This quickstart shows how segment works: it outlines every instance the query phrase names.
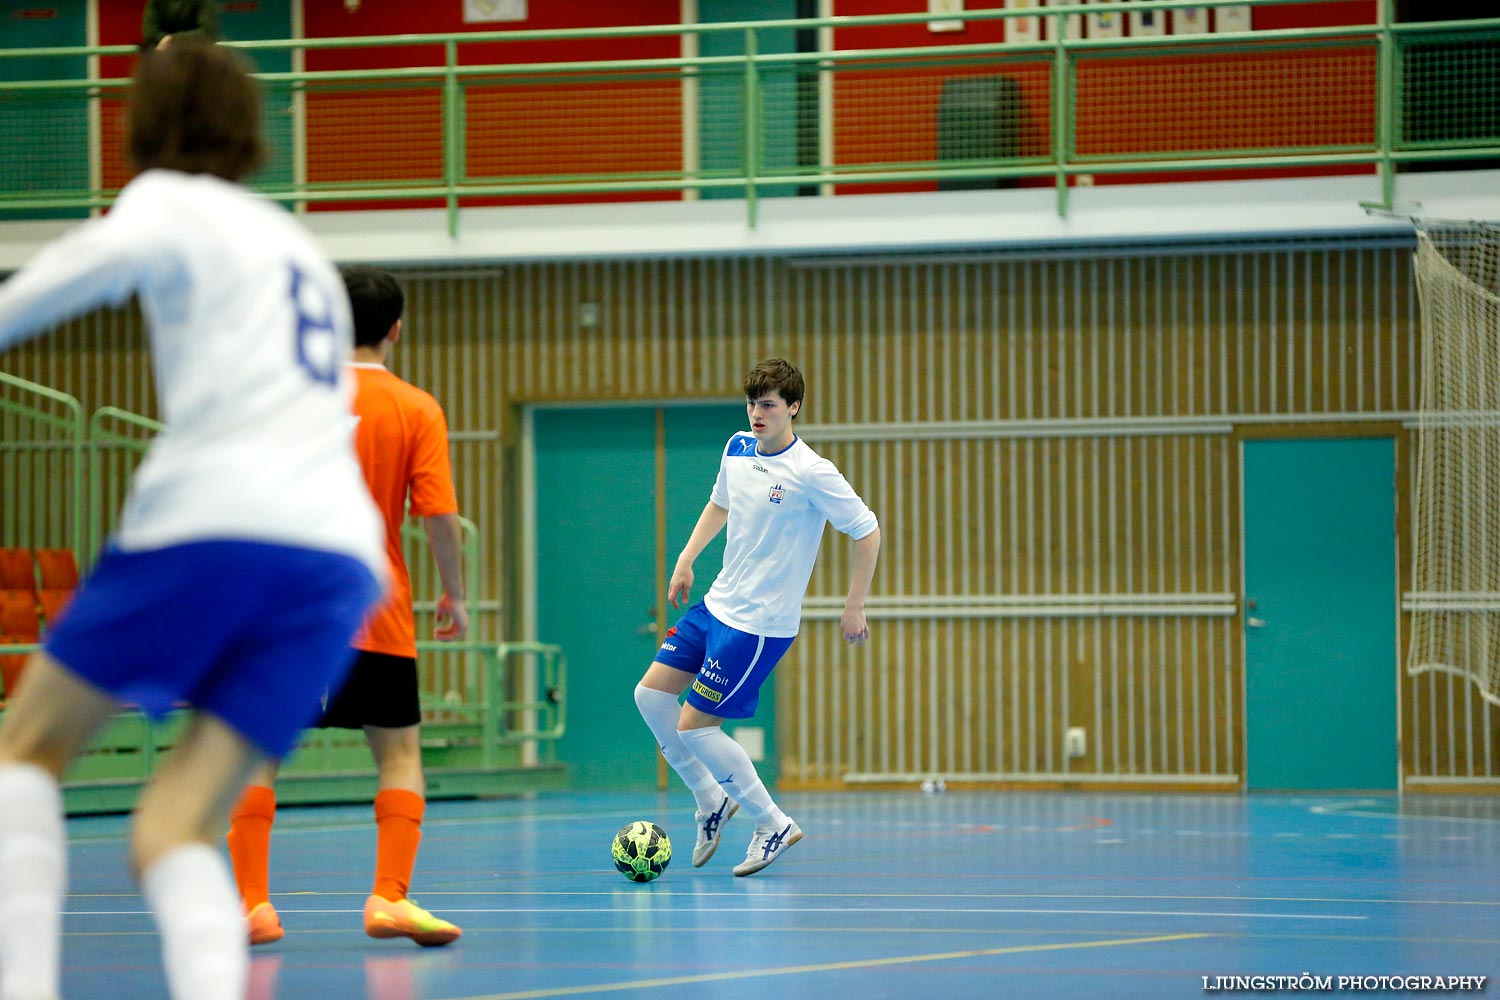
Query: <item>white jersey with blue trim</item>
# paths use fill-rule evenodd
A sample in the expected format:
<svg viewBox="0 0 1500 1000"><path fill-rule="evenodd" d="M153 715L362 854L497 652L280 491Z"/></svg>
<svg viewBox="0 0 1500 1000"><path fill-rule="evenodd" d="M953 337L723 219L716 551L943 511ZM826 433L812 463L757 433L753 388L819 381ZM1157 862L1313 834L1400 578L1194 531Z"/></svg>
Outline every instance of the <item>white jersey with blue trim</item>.
<svg viewBox="0 0 1500 1000"><path fill-rule="evenodd" d="M720 621L742 631L779 638L796 636L800 625L801 607L826 523L858 540L877 529L878 519L829 460L823 458L798 437L784 450L770 455L759 453L754 435L740 431L728 441L710 500L728 511L723 568L704 599L708 610Z"/></svg>
<svg viewBox="0 0 1500 1000"><path fill-rule="evenodd" d="M353 555L384 580L388 576L379 517L369 497L352 448L352 384L343 367L352 349L352 319L342 279L305 229L283 208L213 176L153 169L132 180L106 216L81 224L40 253L0 287L0 349L45 331L61 320L138 295L150 331L160 409L166 425L137 471L113 542L123 550L141 550L205 539L233 539L285 544Z"/></svg>

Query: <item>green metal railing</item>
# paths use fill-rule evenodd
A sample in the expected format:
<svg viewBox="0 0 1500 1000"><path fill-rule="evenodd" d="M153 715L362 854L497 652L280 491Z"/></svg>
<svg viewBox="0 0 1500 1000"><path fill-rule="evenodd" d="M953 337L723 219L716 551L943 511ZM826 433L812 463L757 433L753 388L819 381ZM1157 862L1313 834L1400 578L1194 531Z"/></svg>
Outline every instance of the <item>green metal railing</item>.
<svg viewBox="0 0 1500 1000"><path fill-rule="evenodd" d="M562 648L552 645L471 640L457 643L419 641L428 674L442 679L442 693L424 693L424 756L434 796L494 794L561 785L565 774L555 763L555 745L566 726L566 660ZM71 548L83 563L98 551L123 500L130 477L162 423L116 407L101 407L85 420L82 404L70 395L0 371L0 464L20 457L66 454L67 462L3 469L8 505L66 507L67 529L42 537L30 522L10 524L0 539L13 546ZM106 726L76 765L68 788L71 811L110 811L130 806L136 786L148 779L160 753L174 744L183 721L175 714L158 723L137 712L124 712ZM307 733L284 771L291 801L341 801L368 798L373 767L361 733L324 730ZM468 593L479 594L480 567L478 530L471 520L460 518ZM425 533L409 524L403 528L413 565L426 565ZM30 653L38 644L8 642L0 635L0 654ZM517 769L525 743L538 748L527 778ZM50 439L19 431L33 426L54 431Z"/></svg>
<svg viewBox="0 0 1500 1000"><path fill-rule="evenodd" d="M11 485L5 492L5 509L0 529L19 537L23 532L35 547L67 547L79 552L85 538L87 425L81 403L71 395L0 371L0 467L0 472ZM59 518L58 507L67 512Z"/></svg>
<svg viewBox="0 0 1500 1000"><path fill-rule="evenodd" d="M295 205L429 203L445 206L450 234L458 230L461 208L489 199L736 196L744 199L747 225L756 225L760 200L775 193L876 185L999 180L1054 185L1059 214L1067 214L1069 186L1092 179L1204 171L1261 172L1365 168L1381 177L1384 208L1392 204L1396 173L1406 164L1500 158L1500 115L1484 94L1500 76L1500 18L1397 24L1392 0L1379 0L1375 24L1226 33L1113 38L1065 37L1065 18L1223 7L1232 0L1138 0L1120 8L1083 5L978 11L943 16L969 25L1041 16L1049 31L1039 41L801 52L775 51L768 41L779 31L919 24L933 17L922 13L758 22L230 43L249 53L375 49L403 53L398 67L262 73L274 127L303 158L258 186L270 196ZM1025 94L1019 114L1038 130L1032 140L1002 155L937 158L926 138L936 129L934 86L947 77L984 74L1017 78ZM693 35L739 54L598 61L518 62L502 58L514 45L588 39L679 39ZM94 209L111 201L124 169L103 161L96 186L46 185L0 176L0 219L26 212ZM0 110L64 99L102 120L101 107L118 105L126 80L94 78L0 83ZM1287 94L1349 116L1328 135L1308 135L1305 114L1277 118L1264 89L1291 74L1300 80ZM0 50L0 60L132 54L129 46ZM655 130L635 125L624 142L599 125L579 125L592 107L617 125L660 117ZM788 162L789 132L817 132L823 154ZM728 165L698 167L709 134L738 146ZM825 83L829 100L786 99L806 81ZM1172 83L1174 77L1219 72L1211 90ZM1232 120L1265 117L1262 131L1233 135ZM681 110L708 96L712 107L695 120ZM1194 147L1193 136L1216 132L1221 139ZM1251 0L1256 9L1298 0ZM52 158L94 154L59 148Z"/></svg>
<svg viewBox="0 0 1500 1000"><path fill-rule="evenodd" d="M88 537L75 549L80 559L91 559L101 549L113 518L124 502L131 474L148 449L153 438L165 428L159 421L112 406L103 406L94 412L88 421Z"/></svg>

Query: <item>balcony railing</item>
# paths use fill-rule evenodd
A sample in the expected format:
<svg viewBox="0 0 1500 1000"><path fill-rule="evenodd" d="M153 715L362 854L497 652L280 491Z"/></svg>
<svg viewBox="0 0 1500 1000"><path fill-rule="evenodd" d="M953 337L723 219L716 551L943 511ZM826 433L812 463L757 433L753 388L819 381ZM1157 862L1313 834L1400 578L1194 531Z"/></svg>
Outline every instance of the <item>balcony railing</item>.
<svg viewBox="0 0 1500 1000"><path fill-rule="evenodd" d="M1500 158L1500 18L1396 24L1393 0L1378 0L1374 23L1278 30L1101 38L1102 18L1288 3L1142 0L1123 6L1083 5L963 12L964 42L891 48L833 48L835 31L927 23L929 14L554 31L511 31L232 43L259 65L294 68L261 73L272 159L253 186L304 211L442 205L456 234L462 207L597 201L740 198L753 228L759 199L974 187L1051 187L1065 216L1070 188L1077 185L1346 173L1379 175L1385 208L1392 204L1396 173L1436 163L1455 168ZM107 205L129 178L121 134L132 47L1 50L0 115L0 220L80 215ZM622 58L538 61L559 44L621 51ZM43 66L89 66L74 78L41 79ZM812 52L788 43L799 31L820 41Z"/></svg>

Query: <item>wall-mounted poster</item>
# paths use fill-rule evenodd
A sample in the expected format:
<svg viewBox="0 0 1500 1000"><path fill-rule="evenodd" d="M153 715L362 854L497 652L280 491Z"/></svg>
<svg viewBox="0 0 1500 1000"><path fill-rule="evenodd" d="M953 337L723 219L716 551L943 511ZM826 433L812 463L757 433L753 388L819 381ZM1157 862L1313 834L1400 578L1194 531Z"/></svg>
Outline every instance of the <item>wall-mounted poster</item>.
<svg viewBox="0 0 1500 1000"><path fill-rule="evenodd" d="M1148 10L1130 13L1130 34L1135 37L1164 35L1166 31L1166 12L1159 10Z"/></svg>
<svg viewBox="0 0 1500 1000"><path fill-rule="evenodd" d="M928 0L928 13L935 15L949 15L962 12L964 8L964 0ZM957 19L945 18L946 19L928 21L927 25L930 32L960 32L965 30L965 21Z"/></svg>
<svg viewBox="0 0 1500 1000"><path fill-rule="evenodd" d="M1209 32L1209 13L1207 7L1191 7L1172 12L1172 33L1177 34L1199 34Z"/></svg>
<svg viewBox="0 0 1500 1000"><path fill-rule="evenodd" d="M1124 20L1122 14L1118 12L1088 14L1088 37L1093 38L1115 38L1122 37L1124 28ZM1118 4L1121 0L1089 0L1090 3L1108 5Z"/></svg>
<svg viewBox="0 0 1500 1000"><path fill-rule="evenodd" d="M464 0L463 23L481 23L511 21L524 21L528 18L527 0Z"/></svg>
<svg viewBox="0 0 1500 1000"><path fill-rule="evenodd" d="M1005 42L1020 44L1033 43L1041 40L1039 18L1034 15L1005 19ZM1038 7L1041 0L1007 0L1007 7L1015 10Z"/></svg>
<svg viewBox="0 0 1500 1000"><path fill-rule="evenodd" d="M1217 32L1247 32L1252 30L1251 9L1248 4L1238 4L1218 7L1215 12L1215 27Z"/></svg>

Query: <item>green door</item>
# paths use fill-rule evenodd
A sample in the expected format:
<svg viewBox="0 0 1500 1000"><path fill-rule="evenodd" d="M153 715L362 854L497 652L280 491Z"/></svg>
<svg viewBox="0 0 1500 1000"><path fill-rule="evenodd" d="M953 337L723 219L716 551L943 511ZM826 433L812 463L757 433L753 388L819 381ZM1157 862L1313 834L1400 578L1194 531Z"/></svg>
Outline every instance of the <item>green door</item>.
<svg viewBox="0 0 1500 1000"><path fill-rule="evenodd" d="M567 730L558 747L559 757L570 765L574 783L581 787L630 787L655 782L656 767L633 701L633 687L655 652L655 635L641 628L651 621L655 595L654 415L649 409L538 410L534 415L537 639L563 646L569 663Z"/></svg>
<svg viewBox="0 0 1500 1000"><path fill-rule="evenodd" d="M708 499L725 442L743 423L741 410L733 403L707 406L540 409L533 412L537 639L564 647L569 665L567 732L557 748L578 788L655 788L658 778L654 741L635 709L632 690L657 650L661 634L686 610L658 606L667 580L657 580L658 553L664 554L668 572ZM756 765L769 785L774 779L774 698L768 684L756 719L747 721L742 741L764 740L766 757ZM701 600L722 564L723 533L696 561L692 600ZM658 462L666 471L664 493L658 497ZM659 508L667 525L663 538L657 532ZM735 735L740 726L729 722L725 730ZM658 420L663 444L658 455Z"/></svg>
<svg viewBox="0 0 1500 1000"><path fill-rule="evenodd" d="M1389 438L1246 441L1243 451L1247 784L1251 790L1395 789L1397 782L1397 608L1394 441Z"/></svg>
<svg viewBox="0 0 1500 1000"><path fill-rule="evenodd" d="M810 63L762 65L759 71L759 143L755 163L748 166L757 174L795 172L804 151L799 149L800 136L817 134L816 71ZM743 67L727 65L698 71L696 78L699 87L698 144L702 172L708 177L743 176L746 168ZM796 0L699 0L698 21L703 24L773 20L792 20L798 17ZM702 33L697 36L700 57L745 57L745 35L739 31ZM798 52L798 36L801 29L789 27L756 31L757 53L763 55ZM701 198L745 198L744 187L700 189ZM759 197L789 197L797 194L797 185L771 185L758 188Z"/></svg>
<svg viewBox="0 0 1500 1000"><path fill-rule="evenodd" d="M288 188L294 184L293 156L297 145L296 133L294 85L286 81L264 81L262 85L262 129L267 145L267 160L253 178L255 186L269 188ZM291 0L259 0L254 3L231 3L220 5L220 29L226 39L237 41L281 40L295 37ZM294 68L290 49L272 49L240 50L260 73L288 73Z"/></svg>
<svg viewBox="0 0 1500 1000"><path fill-rule="evenodd" d="M10 93L0 100L0 121L4 121L4 141L0 143L0 190L37 196L88 194L90 185L89 95L82 89ZM0 0L0 46L7 48L49 48L83 46L88 43L88 5L86 0L52 0L44 6L28 0ZM0 83L49 80L74 80L87 78L87 59L83 55L0 58ZM0 221L88 217L85 209L0 210Z"/></svg>

